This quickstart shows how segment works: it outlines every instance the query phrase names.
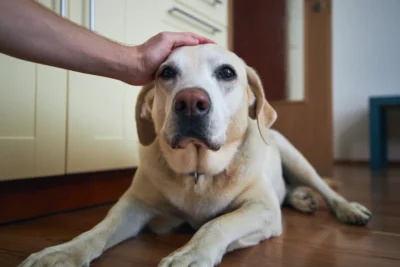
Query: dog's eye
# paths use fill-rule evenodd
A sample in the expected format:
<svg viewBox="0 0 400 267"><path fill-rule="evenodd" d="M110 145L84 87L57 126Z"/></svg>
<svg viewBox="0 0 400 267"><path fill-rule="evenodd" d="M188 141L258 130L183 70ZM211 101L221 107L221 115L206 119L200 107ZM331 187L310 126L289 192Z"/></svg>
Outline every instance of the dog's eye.
<svg viewBox="0 0 400 267"><path fill-rule="evenodd" d="M236 73L235 72L231 67L227 66L222 66L218 71L217 76L219 79L226 80L231 80L235 78L236 77Z"/></svg>
<svg viewBox="0 0 400 267"><path fill-rule="evenodd" d="M177 71L171 67L165 67L158 76L162 78L162 79L167 80L175 78L177 74Z"/></svg>

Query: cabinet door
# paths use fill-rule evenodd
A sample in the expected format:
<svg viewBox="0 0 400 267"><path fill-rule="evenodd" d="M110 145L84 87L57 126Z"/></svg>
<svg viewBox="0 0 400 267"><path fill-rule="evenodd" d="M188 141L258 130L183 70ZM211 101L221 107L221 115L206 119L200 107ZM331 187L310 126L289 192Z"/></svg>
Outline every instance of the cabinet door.
<svg viewBox="0 0 400 267"><path fill-rule="evenodd" d="M216 22L218 24L223 26L227 26L228 22L228 0L174 0L180 4L184 5L193 10L212 21Z"/></svg>
<svg viewBox="0 0 400 267"><path fill-rule="evenodd" d="M226 26L220 25L196 10L193 7L173 2L164 13L162 20L163 25L167 25L176 29L173 31L184 31L193 32L215 41L219 45L226 48L227 46L227 30Z"/></svg>
<svg viewBox="0 0 400 267"><path fill-rule="evenodd" d="M65 170L65 139L66 111L66 71L20 60L1 54L0 59L0 103L0 180L12 179L63 174ZM59 10L52 6L52 0L41 0L40 2L53 10Z"/></svg>
<svg viewBox="0 0 400 267"><path fill-rule="evenodd" d="M138 162L138 145L134 113L136 100L139 89L115 80L70 71L68 79L68 114L67 173L71 173L126 168L137 166ZM123 0L113 1L95 1L94 12L94 31L116 41L125 42L125 10L127 1ZM70 1L70 19L77 23L88 27L90 12L89 1Z"/></svg>
<svg viewBox="0 0 400 267"><path fill-rule="evenodd" d="M34 164L35 154L35 144L36 132L35 134L36 118L35 114L37 109L36 100L36 65L0 54L0 64L2 71L0 71L0 163L0 179L8 179L34 176L35 172Z"/></svg>
<svg viewBox="0 0 400 267"><path fill-rule="evenodd" d="M144 1L138 0L128 0L126 8L126 43L134 45L141 44L152 36L162 31L183 32L187 31L196 33L213 40L218 44L227 48L227 31L226 26L218 23L205 16L192 6L182 4L178 1L168 0L148 0ZM227 13L227 9L219 11ZM207 7L207 3L203 5Z"/></svg>
<svg viewBox="0 0 400 267"><path fill-rule="evenodd" d="M148 0L144 1L140 0L128 0L125 12L126 20L126 36L125 34L126 43L132 45L137 45L143 43L151 37L162 31L166 30L163 26L162 19L165 15L168 9L172 4L172 0Z"/></svg>

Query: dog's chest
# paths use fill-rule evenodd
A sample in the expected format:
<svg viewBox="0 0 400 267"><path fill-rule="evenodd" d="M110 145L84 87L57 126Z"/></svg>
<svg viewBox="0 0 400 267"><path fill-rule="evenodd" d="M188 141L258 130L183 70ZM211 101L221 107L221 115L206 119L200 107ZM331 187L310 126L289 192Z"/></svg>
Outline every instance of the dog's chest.
<svg viewBox="0 0 400 267"><path fill-rule="evenodd" d="M230 188L230 190L226 190L227 186L224 181L214 177L209 177L205 175L200 175L196 184L195 177L188 176L177 186L172 186L165 189L165 193L171 204L177 208L184 218L187 221L194 226L197 224L200 225L224 212L228 209L234 195L234 191Z"/></svg>

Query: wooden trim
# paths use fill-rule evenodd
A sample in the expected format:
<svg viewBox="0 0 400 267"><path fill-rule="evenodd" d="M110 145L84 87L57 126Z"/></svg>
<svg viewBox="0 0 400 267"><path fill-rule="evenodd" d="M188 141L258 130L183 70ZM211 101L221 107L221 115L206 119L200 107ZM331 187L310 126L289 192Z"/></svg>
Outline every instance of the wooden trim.
<svg viewBox="0 0 400 267"><path fill-rule="evenodd" d="M130 185L132 181L136 169L114 170L113 171L89 173L19 180L0 182L0 224L16 221L49 214L77 209L116 201Z"/></svg>
<svg viewBox="0 0 400 267"><path fill-rule="evenodd" d="M272 100L268 102L272 105L273 104L274 104L290 106L294 106L297 105L303 106L308 104L306 99L302 100L289 101L285 100Z"/></svg>
<svg viewBox="0 0 400 267"><path fill-rule="evenodd" d="M227 29L228 46L228 50L233 51L234 47L233 46L234 42L233 41L234 27L233 12L234 4L233 6L233 1L228 1L227 6L228 4L228 25Z"/></svg>
<svg viewBox="0 0 400 267"><path fill-rule="evenodd" d="M368 166L370 165L370 161L366 160L349 160L339 159L335 159L334 162L335 165L346 166ZM396 167L394 168L400 167L400 161L396 160L392 161L388 161L388 166L391 167Z"/></svg>
<svg viewBox="0 0 400 267"><path fill-rule="evenodd" d="M269 101L278 114L278 118L273 127L285 135L304 155L318 171L322 175L331 176L333 169L333 127L332 104L332 31L331 4L331 0L324 1L325 4L321 11L317 12L312 11L313 1L305 0L305 58L305 100L301 103L279 102Z"/></svg>

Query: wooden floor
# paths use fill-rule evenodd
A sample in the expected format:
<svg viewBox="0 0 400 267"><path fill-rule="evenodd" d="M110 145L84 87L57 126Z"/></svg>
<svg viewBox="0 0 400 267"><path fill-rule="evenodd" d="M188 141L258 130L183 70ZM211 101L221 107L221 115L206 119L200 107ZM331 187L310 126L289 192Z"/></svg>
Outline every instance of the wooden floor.
<svg viewBox="0 0 400 267"><path fill-rule="evenodd" d="M283 208L284 233L281 237L267 240L256 246L231 253L225 256L220 266L348 266L353 267L380 266L400 266L400 169L393 169L386 172L372 176L367 167L336 167L334 177L339 179L343 184L340 192L349 199L360 202L372 210L373 218L370 224L366 227L355 227L342 224L325 210L320 211L313 215L304 215L292 210ZM87 230L103 218L109 206L104 206L83 210L50 216L0 227L0 267L15 266L31 253L36 252L46 247L64 242ZM187 242L192 234L189 230L177 233L160 236L150 233L143 233L136 238L125 242L108 251L98 260L93 262L91 266L111 266L115 267L136 266L156 266L160 259ZM29 202L25 207L29 210Z"/></svg>

